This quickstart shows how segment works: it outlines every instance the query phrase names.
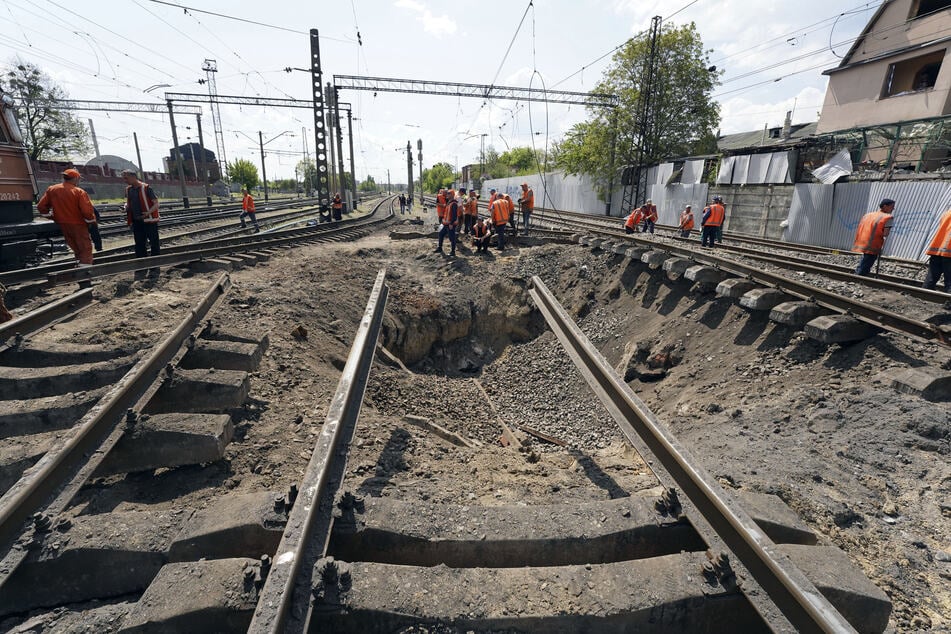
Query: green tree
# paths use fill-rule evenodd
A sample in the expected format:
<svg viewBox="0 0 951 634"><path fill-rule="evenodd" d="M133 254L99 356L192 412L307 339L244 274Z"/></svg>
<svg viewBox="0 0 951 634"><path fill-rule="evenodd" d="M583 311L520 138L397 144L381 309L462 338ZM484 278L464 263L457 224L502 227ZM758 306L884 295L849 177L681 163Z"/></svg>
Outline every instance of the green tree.
<svg viewBox="0 0 951 634"><path fill-rule="evenodd" d="M424 169L422 174L423 190L430 193L436 193L441 188L445 188L451 186L454 181L454 171L453 166L444 162L434 164L431 168Z"/></svg>
<svg viewBox="0 0 951 634"><path fill-rule="evenodd" d="M296 192L297 186L298 184L296 179L284 179L279 179L269 182L269 188L274 191L289 192Z"/></svg>
<svg viewBox="0 0 951 634"><path fill-rule="evenodd" d="M378 187L372 175L368 175L366 179L362 182L358 184L358 191L365 192L374 192L378 190Z"/></svg>
<svg viewBox="0 0 951 634"><path fill-rule="evenodd" d="M317 185L317 169L315 161L311 159L302 159L297 163L296 170L303 184L304 191L315 190Z"/></svg>
<svg viewBox="0 0 951 634"><path fill-rule="evenodd" d="M538 169L537 165L542 165L545 163L544 152L540 149L534 149L530 147L515 147L503 153L499 157L499 163L507 167L511 175L523 175L536 173Z"/></svg>
<svg viewBox="0 0 951 634"><path fill-rule="evenodd" d="M237 183L250 190L258 186L258 168L250 161L243 159L237 159L226 165L226 169L229 180L233 183Z"/></svg>
<svg viewBox="0 0 951 634"><path fill-rule="evenodd" d="M68 159L73 155L87 154L91 147L88 131L83 123L56 103L68 98L66 93L35 65L16 59L12 63L13 68L0 79L0 92L12 96L18 104L15 110L19 125L22 129L27 150L33 160L60 158Z"/></svg>
<svg viewBox="0 0 951 634"><path fill-rule="evenodd" d="M556 165L569 173L590 175L603 200L606 196L609 182L622 166L634 164L639 148L645 151L643 165L650 165L668 158L688 156L709 145L709 139L719 122L719 110L711 95L723 72L709 65L709 55L694 24L679 26L665 23L658 38L658 55L652 93L654 117L644 130L639 119L641 90L644 83L650 44L647 34L634 38L614 54L611 63L593 92L618 95L620 102L617 108L589 108L589 119L574 126L556 145L552 155Z"/></svg>

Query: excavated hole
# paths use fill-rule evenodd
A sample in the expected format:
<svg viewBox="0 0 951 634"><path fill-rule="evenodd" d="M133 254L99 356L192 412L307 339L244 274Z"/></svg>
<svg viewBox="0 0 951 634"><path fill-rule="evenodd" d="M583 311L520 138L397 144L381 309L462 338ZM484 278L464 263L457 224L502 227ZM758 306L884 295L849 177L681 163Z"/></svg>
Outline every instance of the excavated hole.
<svg viewBox="0 0 951 634"><path fill-rule="evenodd" d="M484 367L499 357L509 345L523 343L534 339L546 330L545 319L534 307L523 282L505 280L485 284L473 283L465 287L463 296L451 293L438 294L420 290L396 289L388 305L382 333L383 346L416 373L444 375L451 377L480 376Z"/></svg>

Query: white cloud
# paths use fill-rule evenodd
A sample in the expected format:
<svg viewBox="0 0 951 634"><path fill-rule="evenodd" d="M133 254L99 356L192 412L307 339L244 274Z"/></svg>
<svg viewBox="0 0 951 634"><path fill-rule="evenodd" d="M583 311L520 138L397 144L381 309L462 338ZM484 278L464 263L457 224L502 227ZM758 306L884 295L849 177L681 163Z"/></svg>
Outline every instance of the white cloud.
<svg viewBox="0 0 951 634"><path fill-rule="evenodd" d="M417 14L416 20L423 24L424 31L438 37L443 37L449 35L454 35L457 31L457 25L455 21L446 14L436 15L425 5L414 0L397 0L394 5L398 8L406 9Z"/></svg>

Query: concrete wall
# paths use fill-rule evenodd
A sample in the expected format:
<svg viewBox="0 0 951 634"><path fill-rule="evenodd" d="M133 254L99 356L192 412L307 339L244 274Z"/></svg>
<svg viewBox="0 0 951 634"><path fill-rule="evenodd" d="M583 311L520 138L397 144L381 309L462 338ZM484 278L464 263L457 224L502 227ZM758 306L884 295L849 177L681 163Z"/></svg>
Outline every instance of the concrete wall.
<svg viewBox="0 0 951 634"><path fill-rule="evenodd" d="M780 225L788 216L794 193L794 184L785 185L770 185L716 186L711 189L710 196L718 195L722 197L727 210L725 230L774 239L782 239L784 230Z"/></svg>

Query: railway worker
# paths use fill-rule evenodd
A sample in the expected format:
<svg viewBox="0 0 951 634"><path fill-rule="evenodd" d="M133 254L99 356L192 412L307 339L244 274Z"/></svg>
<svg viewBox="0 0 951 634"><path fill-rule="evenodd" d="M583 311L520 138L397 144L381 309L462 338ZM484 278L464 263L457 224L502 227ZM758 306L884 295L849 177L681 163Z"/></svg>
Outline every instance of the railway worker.
<svg viewBox="0 0 951 634"><path fill-rule="evenodd" d="M534 208L534 192L524 181L521 185L522 191L522 195L518 200L522 214L524 230L524 232L527 236L529 230L531 218Z"/></svg>
<svg viewBox="0 0 951 634"><path fill-rule="evenodd" d="M440 228L438 236L438 244L436 252L444 254L443 247L444 238L448 235L451 247L450 256L455 256L456 241L456 233L459 222L460 207L452 189L446 194L454 194L451 196L447 196L447 203L442 217L440 223Z"/></svg>
<svg viewBox="0 0 951 634"><path fill-rule="evenodd" d="M473 231L478 217L478 197L474 189L469 191L468 199L465 201L464 210L465 233L468 235Z"/></svg>
<svg viewBox="0 0 951 634"><path fill-rule="evenodd" d="M400 206L400 211L401 215L405 214L406 206L406 199L405 194L401 193L398 198Z"/></svg>
<svg viewBox="0 0 951 634"><path fill-rule="evenodd" d="M127 184L126 193L126 215L127 223L132 229L135 245L135 257L155 256L160 254L160 245L158 229L158 224L160 219L158 199L150 186L140 181L135 170L128 169L122 171L121 175ZM147 244L150 252L147 254Z"/></svg>
<svg viewBox="0 0 951 634"><path fill-rule="evenodd" d="M42 217L53 219L62 231L66 243L73 253L80 267L90 266L93 262L93 250L89 226L97 223L94 208L86 192L78 186L81 176L78 170L70 168L62 173L63 183L50 186L43 195L37 205L37 209Z"/></svg>
<svg viewBox="0 0 951 634"><path fill-rule="evenodd" d="M338 191L335 195L332 202L332 212L334 221L342 221L342 212L343 204L341 195Z"/></svg>
<svg viewBox="0 0 951 634"><path fill-rule="evenodd" d="M488 202L488 209L491 210L492 206L492 205L498 197L497 191L493 188L494 189L490 189L490 196Z"/></svg>
<svg viewBox="0 0 951 634"><path fill-rule="evenodd" d="M694 215L690 205L686 205L680 216L680 221L679 228L681 237L689 238L691 232L694 227Z"/></svg>
<svg viewBox="0 0 951 634"><path fill-rule="evenodd" d="M717 234L725 219L725 210L720 196L714 196L711 204L704 209L701 221L701 244L704 248L709 245L711 248L715 247L715 242Z"/></svg>
<svg viewBox="0 0 951 634"><path fill-rule="evenodd" d="M255 229L255 233L259 233L260 229L256 219L256 214L254 200L247 187L242 189L243 196L242 205L243 210L239 217L242 229L247 227L245 217L249 217Z"/></svg>
<svg viewBox="0 0 951 634"><path fill-rule="evenodd" d="M447 201L446 191L444 188L440 188L437 193L436 200L436 209L438 224L442 224L443 217L445 212Z"/></svg>
<svg viewBox="0 0 951 634"><path fill-rule="evenodd" d="M654 235L655 224L658 218L657 208L652 202L652 200L648 199L642 209L643 224L642 231L645 233L649 232Z"/></svg>
<svg viewBox="0 0 951 634"><path fill-rule="evenodd" d="M101 215L98 209L94 207L94 213L96 218L96 222L87 224L87 226L92 244L97 252L102 250L103 246L101 234L99 230L98 223L101 219Z"/></svg>
<svg viewBox="0 0 951 634"><path fill-rule="evenodd" d="M944 275L944 292L951 293L951 208L941 216L936 233L926 252L929 257L929 265L923 288L930 289L935 289L940 279Z"/></svg>
<svg viewBox="0 0 951 634"><path fill-rule="evenodd" d="M508 210L509 218L509 222L513 230L513 232L517 230L517 220L515 212L515 204L510 195L505 193L503 196L507 206Z"/></svg>
<svg viewBox="0 0 951 634"><path fill-rule="evenodd" d="M642 207L639 207L632 210L631 214L627 218L625 222L625 233L630 234L639 232L639 226L643 217Z"/></svg>
<svg viewBox="0 0 951 634"><path fill-rule="evenodd" d="M508 204L503 196L498 196L490 206L490 210L493 226L496 232L498 241L497 250L504 250L506 225L508 224L510 211Z"/></svg>
<svg viewBox="0 0 951 634"><path fill-rule="evenodd" d="M476 247L476 251L487 253L488 251L490 237L489 232L489 228L484 221L482 217L476 217L475 225L472 227L473 243Z"/></svg>
<svg viewBox="0 0 951 634"><path fill-rule="evenodd" d="M886 198L881 201L879 210L867 213L860 221L856 235L853 251L864 254L855 270L855 274L868 277L874 264L882 252L885 241L890 232L893 222L893 214L896 201Z"/></svg>

